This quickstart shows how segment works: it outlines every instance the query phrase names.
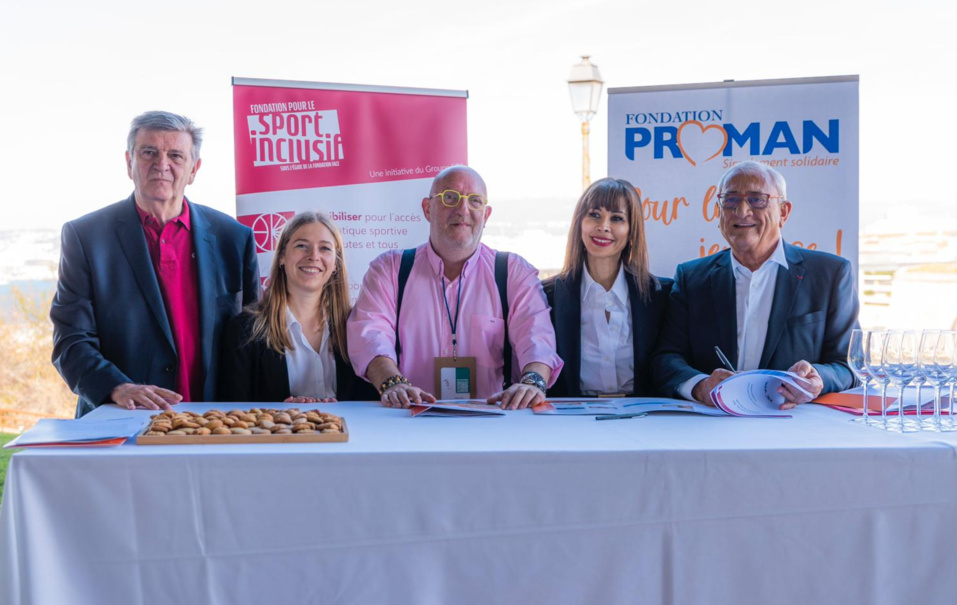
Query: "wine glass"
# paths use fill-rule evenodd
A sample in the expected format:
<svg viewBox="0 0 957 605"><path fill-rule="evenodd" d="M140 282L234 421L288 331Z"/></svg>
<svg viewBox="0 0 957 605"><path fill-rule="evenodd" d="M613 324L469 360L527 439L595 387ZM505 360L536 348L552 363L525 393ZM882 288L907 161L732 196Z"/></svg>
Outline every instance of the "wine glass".
<svg viewBox="0 0 957 605"><path fill-rule="evenodd" d="M915 432L920 430L920 424L912 420L906 419L904 395L905 389L914 379L918 372L918 361L920 340L917 332L912 330L889 330L885 339L882 365L890 382L898 387L898 423L889 425L888 430L899 432Z"/></svg>
<svg viewBox="0 0 957 605"><path fill-rule="evenodd" d="M914 421L920 429L931 425L931 418L923 415L922 394L922 387L927 384L919 363L919 350L922 334L922 332L917 334L918 350L918 365L916 373L911 383L911 386L916 386L916 401Z"/></svg>
<svg viewBox="0 0 957 605"><path fill-rule="evenodd" d="M939 432L943 430L941 419L941 389L951 372L953 352L953 342L948 349L948 340L940 330L924 330L921 335L918 359L919 371L925 382L934 388L934 404L933 415L923 421L919 418L917 419L922 429ZM918 406L921 402L918 392Z"/></svg>
<svg viewBox="0 0 957 605"><path fill-rule="evenodd" d="M848 366L854 374L863 384L863 399L862 416L853 418L850 422L856 422L868 425L873 424L869 414L867 394L868 392L868 386L872 379L872 377L865 362L865 352L870 332L859 329L852 330L848 353Z"/></svg>
<svg viewBox="0 0 957 605"><path fill-rule="evenodd" d="M918 336L918 366L916 374L911 384L916 386L916 398L915 415L914 420L920 429L934 430L930 427L934 426L932 417L928 418L923 415L922 387L926 384L930 384L925 377L920 365L920 346L922 345L923 331Z"/></svg>
<svg viewBox="0 0 957 605"><path fill-rule="evenodd" d="M957 375L957 331L951 330L941 330L935 355L935 362L945 376L941 381L941 388L948 383L950 388L947 420L941 419L940 424L940 431L957 431L957 424L953 416L954 379Z"/></svg>
<svg viewBox="0 0 957 605"><path fill-rule="evenodd" d="M864 347L864 361L865 367L873 380L881 389L881 420L879 426L886 430L888 426L886 393L889 382L889 378L883 367L884 347L888 332L872 330L868 332Z"/></svg>

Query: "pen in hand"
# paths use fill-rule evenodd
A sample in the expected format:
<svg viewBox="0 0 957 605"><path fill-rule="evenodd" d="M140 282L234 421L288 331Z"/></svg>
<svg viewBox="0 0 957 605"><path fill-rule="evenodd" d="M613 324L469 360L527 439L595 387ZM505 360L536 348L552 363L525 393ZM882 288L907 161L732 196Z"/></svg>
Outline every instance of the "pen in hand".
<svg viewBox="0 0 957 605"><path fill-rule="evenodd" d="M722 351L719 346L715 346L714 349L719 359L726 368L731 372L736 373L736 371L734 367Z"/></svg>

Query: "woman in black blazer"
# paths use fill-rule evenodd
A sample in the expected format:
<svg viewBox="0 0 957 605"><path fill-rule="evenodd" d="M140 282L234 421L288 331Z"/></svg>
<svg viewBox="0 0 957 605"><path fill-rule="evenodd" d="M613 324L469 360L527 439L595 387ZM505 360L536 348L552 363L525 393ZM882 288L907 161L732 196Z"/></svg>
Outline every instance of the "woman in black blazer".
<svg viewBox="0 0 957 605"><path fill-rule="evenodd" d="M667 306L672 280L655 276L650 273L648 252L644 236L644 222L640 199L634 187L626 180L605 178L595 182L583 193L576 207L569 233L564 266L559 274L543 282L556 334L558 354L566 362L561 375L547 394L556 397L576 397L586 395L656 396L650 374L650 362ZM627 341L627 330L631 333L631 347ZM583 316L583 297L587 305Z"/></svg>
<svg viewBox="0 0 957 605"><path fill-rule="evenodd" d="M260 301L251 305L227 323L224 331L218 397L219 401L308 403L342 400L377 400L378 396L372 386L356 377L347 357L345 322L350 310L347 273L343 258L343 245L340 233L334 222L322 213L309 212L297 215L287 223L277 243L270 273L269 285Z"/></svg>

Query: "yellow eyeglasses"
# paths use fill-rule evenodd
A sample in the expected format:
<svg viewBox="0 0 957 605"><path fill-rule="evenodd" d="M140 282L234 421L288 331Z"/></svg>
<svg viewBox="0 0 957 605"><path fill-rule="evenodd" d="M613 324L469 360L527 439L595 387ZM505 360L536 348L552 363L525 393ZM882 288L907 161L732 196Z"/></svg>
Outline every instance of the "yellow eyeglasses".
<svg viewBox="0 0 957 605"><path fill-rule="evenodd" d="M481 210L487 204L487 200L480 195L474 193L466 195L454 190L446 190L438 194L434 194L432 197L439 197L443 205L450 208L456 207L461 203L462 199L466 199L470 208L474 210Z"/></svg>

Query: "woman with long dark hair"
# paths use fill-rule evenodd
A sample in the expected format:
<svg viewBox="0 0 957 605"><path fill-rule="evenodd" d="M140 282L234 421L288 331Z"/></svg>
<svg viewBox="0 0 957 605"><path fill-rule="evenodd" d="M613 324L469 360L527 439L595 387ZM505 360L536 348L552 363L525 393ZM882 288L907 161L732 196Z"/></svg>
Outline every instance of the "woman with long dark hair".
<svg viewBox="0 0 957 605"><path fill-rule="evenodd" d="M378 396L367 383L357 378L348 360L345 325L350 309L347 272L343 258L342 238L334 222L323 213L309 212L299 214L287 222L275 249L268 286L260 301L251 305L226 325L223 341L218 397L220 401L304 403L343 400L377 400Z"/></svg>
<svg viewBox="0 0 957 605"><path fill-rule="evenodd" d="M569 232L564 265L561 272L543 283L556 332L558 354L566 362L559 379L549 391L550 396L588 396L609 395L648 396L654 394L649 365L667 305L672 280L653 276L650 271L641 204L637 191L628 181L605 177L589 186L578 201Z"/></svg>

